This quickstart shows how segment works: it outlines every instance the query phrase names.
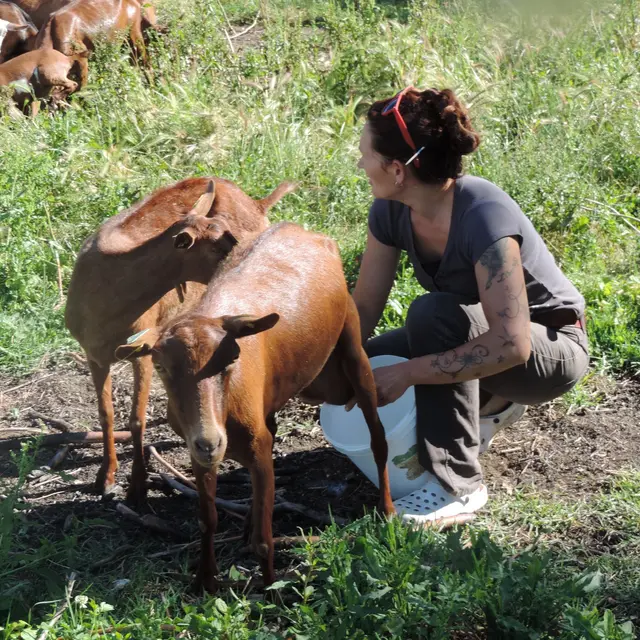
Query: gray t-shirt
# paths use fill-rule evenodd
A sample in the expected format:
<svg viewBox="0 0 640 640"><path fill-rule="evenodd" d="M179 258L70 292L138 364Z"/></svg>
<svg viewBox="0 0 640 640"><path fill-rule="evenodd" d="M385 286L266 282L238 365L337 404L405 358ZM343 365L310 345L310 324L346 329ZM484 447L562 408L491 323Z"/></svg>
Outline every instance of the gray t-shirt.
<svg viewBox="0 0 640 640"><path fill-rule="evenodd" d="M471 305L480 301L474 266L489 246L504 237L514 237L519 241L530 310L531 320L551 325L541 319L553 316L563 318L562 324L573 324L584 312L585 300L559 268L544 242L517 204L501 189L487 180L471 176L464 176L456 181L450 233L444 253L439 262L422 264L415 247L409 207L398 201L375 199L369 214L369 227L372 233L381 243L406 251L414 269L418 282L427 290L453 293L463 296Z"/></svg>

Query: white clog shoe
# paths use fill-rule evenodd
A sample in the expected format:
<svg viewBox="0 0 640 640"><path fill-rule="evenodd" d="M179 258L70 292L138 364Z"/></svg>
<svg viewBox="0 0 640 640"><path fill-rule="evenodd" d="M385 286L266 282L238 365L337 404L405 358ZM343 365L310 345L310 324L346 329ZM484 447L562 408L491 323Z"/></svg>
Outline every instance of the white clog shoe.
<svg viewBox="0 0 640 640"><path fill-rule="evenodd" d="M496 414L480 417L480 446L479 453L481 454L489 448L492 439L499 431L517 422L525 413L528 408L524 405L512 402L502 411Z"/></svg>
<svg viewBox="0 0 640 640"><path fill-rule="evenodd" d="M431 523L442 520L454 521L457 517L462 522L484 506L489 498L485 485L481 485L473 492L464 496L456 496L446 491L435 478L430 480L421 488L402 498L395 501L394 505L398 514L404 522L420 524Z"/></svg>

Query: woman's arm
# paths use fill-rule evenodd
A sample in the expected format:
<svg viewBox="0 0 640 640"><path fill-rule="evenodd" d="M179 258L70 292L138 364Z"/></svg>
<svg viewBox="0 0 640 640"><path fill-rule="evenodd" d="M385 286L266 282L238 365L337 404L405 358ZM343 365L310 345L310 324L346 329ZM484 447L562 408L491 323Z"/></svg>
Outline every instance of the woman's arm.
<svg viewBox="0 0 640 640"><path fill-rule="evenodd" d="M359 313L362 339L363 343L370 337L380 319L393 284L400 254L399 249L384 244L377 240L369 229L365 250L356 285L352 295Z"/></svg>
<svg viewBox="0 0 640 640"><path fill-rule="evenodd" d="M530 317L519 245L515 238L503 238L490 246L480 258L475 268L481 303L490 328L487 332L455 349L410 360L405 363L377 369L375 373L378 390L380 406L395 401L410 385L423 384L447 384L481 378L492 375L526 362L529 358L531 348L530 333Z"/></svg>

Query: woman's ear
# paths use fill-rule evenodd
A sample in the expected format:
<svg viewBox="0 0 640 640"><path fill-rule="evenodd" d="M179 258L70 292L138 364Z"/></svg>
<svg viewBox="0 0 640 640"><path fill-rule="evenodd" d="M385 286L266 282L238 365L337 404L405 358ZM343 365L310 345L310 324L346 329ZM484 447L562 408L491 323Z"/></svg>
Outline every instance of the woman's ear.
<svg viewBox="0 0 640 640"><path fill-rule="evenodd" d="M399 160L393 160L390 165L390 169L394 178L395 186L402 187L405 181L407 173L407 169L405 165Z"/></svg>

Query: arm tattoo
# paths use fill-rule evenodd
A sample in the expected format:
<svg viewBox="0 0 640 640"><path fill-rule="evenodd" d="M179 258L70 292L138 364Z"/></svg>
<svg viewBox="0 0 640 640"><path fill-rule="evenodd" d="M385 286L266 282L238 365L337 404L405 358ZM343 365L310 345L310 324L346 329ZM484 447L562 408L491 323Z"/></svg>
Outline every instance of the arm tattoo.
<svg viewBox="0 0 640 640"><path fill-rule="evenodd" d="M503 324L503 331L502 335L497 336L503 341L502 346L505 347L511 347L515 346L515 341L517 337L516 335L511 335L506 327Z"/></svg>
<svg viewBox="0 0 640 640"><path fill-rule="evenodd" d="M452 379L456 379L463 370L475 366L482 365L485 359L490 353L488 348L482 345L476 345L469 351L464 351L460 349L454 349L435 355L431 362L431 367L439 370L442 374L449 375Z"/></svg>
<svg viewBox="0 0 640 640"><path fill-rule="evenodd" d="M512 261L510 270L506 270L506 263L507 261L505 253L507 244L509 238L502 238L489 247L479 259L480 264L486 268L489 274L485 288L487 291L491 286L495 278L498 283L502 282L513 273L514 268L518 266L518 261L515 257Z"/></svg>
<svg viewBox="0 0 640 640"><path fill-rule="evenodd" d="M502 310L496 313L503 320L507 319L511 320L516 318L522 311L528 312L528 305L526 309L522 308L521 300L522 294L525 289L525 285L523 284L519 291L515 294L511 292L509 285L505 285L505 290L507 298L509 301L508 305Z"/></svg>

